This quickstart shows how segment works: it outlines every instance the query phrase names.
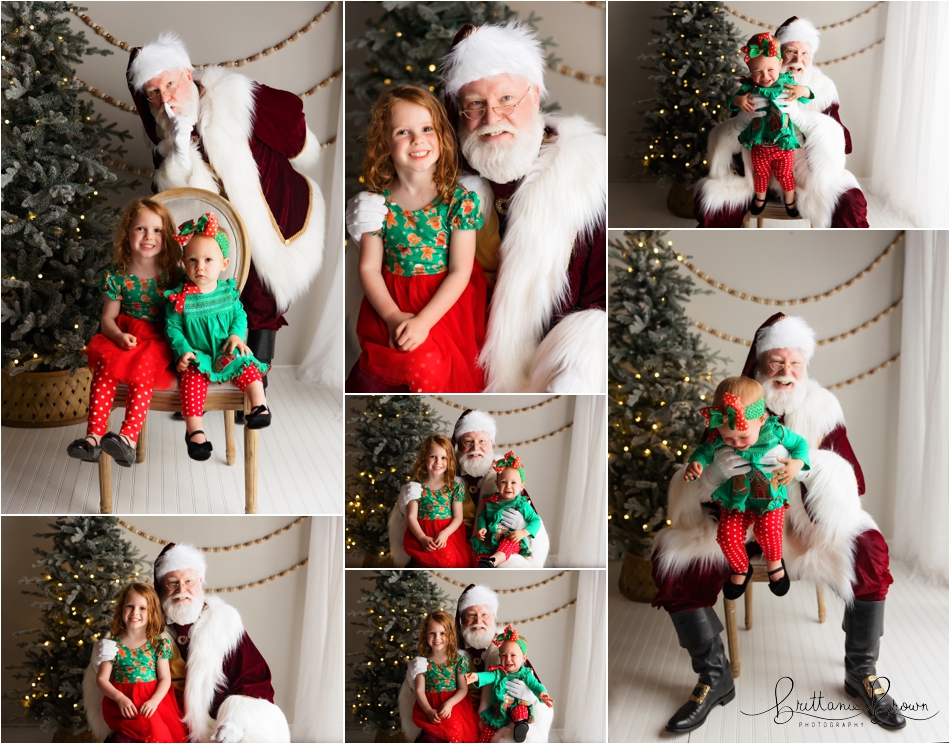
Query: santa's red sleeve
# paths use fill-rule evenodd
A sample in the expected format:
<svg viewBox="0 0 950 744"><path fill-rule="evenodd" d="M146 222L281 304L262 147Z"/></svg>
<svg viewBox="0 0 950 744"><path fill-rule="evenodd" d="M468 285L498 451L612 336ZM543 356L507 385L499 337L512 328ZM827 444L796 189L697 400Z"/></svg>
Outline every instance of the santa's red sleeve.
<svg viewBox="0 0 950 744"><path fill-rule="evenodd" d="M555 315L558 320L569 313L582 310L606 310L606 223L602 220L591 233L577 238L568 268L569 293Z"/></svg>
<svg viewBox="0 0 950 744"><path fill-rule="evenodd" d="M853 468L858 488L858 495L865 495L865 482L862 469L848 439L846 429L843 424L839 424L822 439L819 449L831 451L837 454L848 462Z"/></svg>
<svg viewBox="0 0 950 744"><path fill-rule="evenodd" d="M823 112L823 113L836 121L843 129L845 140L845 154L851 154L852 150L852 142L850 133L841 120L838 112L839 110L839 104L835 102L827 107Z"/></svg>
<svg viewBox="0 0 950 744"><path fill-rule="evenodd" d="M255 93L255 103L254 136L271 148L287 158L292 159L301 153L307 141L307 129L302 99L293 93L258 84Z"/></svg>
<svg viewBox="0 0 950 744"><path fill-rule="evenodd" d="M226 679L226 686L216 691L210 714L215 719L218 715L218 710L227 697L238 696L261 699L274 703L274 692L271 681L271 673L265 660L245 631L235 650L225 659L223 671Z"/></svg>

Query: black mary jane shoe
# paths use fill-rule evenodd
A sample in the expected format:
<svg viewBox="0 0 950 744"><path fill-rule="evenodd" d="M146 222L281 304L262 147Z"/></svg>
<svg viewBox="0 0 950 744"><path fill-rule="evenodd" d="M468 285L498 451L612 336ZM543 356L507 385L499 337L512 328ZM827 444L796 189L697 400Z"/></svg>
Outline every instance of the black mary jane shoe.
<svg viewBox="0 0 950 744"><path fill-rule="evenodd" d="M786 213L790 218L800 218L800 213L797 208L797 200L793 200L791 203L785 202L784 205Z"/></svg>
<svg viewBox="0 0 950 744"><path fill-rule="evenodd" d="M253 430L265 428L271 425L271 413L266 405L261 405L253 408L250 412L245 415L245 424L246 428Z"/></svg>
<svg viewBox="0 0 950 744"><path fill-rule="evenodd" d="M750 214L757 216L763 212L767 204L767 196L760 199L758 196L754 196L751 204L749 208ZM761 206L756 204L761 200Z"/></svg>
<svg viewBox="0 0 950 744"><path fill-rule="evenodd" d="M87 462L97 463L100 459L102 449L100 445L96 445L84 438L71 442L67 447L67 453L70 457Z"/></svg>
<svg viewBox="0 0 950 744"><path fill-rule="evenodd" d="M745 575L745 580L740 584L733 583L730 578L723 586L723 596L725 599L734 600L742 596L753 574L753 567L750 561L748 569Z"/></svg>
<svg viewBox="0 0 950 744"><path fill-rule="evenodd" d="M201 443L196 443L191 441L192 437L198 434L204 434L203 430L197 430L189 434L186 431L185 441L186 441L188 456L192 459L198 461L205 461L210 458L213 447L210 441L206 441Z"/></svg>
<svg viewBox="0 0 950 744"><path fill-rule="evenodd" d="M495 562L493 557L490 556L486 557L480 558L477 564L477 567L482 568L495 568Z"/></svg>
<svg viewBox="0 0 950 744"><path fill-rule="evenodd" d="M783 557L781 560L782 566L767 573L770 578L772 575L784 570L784 574L782 578L775 580L769 579L769 588L772 593L777 596L784 596L790 590L790 581Z"/></svg>
<svg viewBox="0 0 950 744"><path fill-rule="evenodd" d="M101 438L101 445L102 451L113 458L117 464L123 467L130 467L134 464L136 457L136 450L135 446L128 443L119 435L109 432Z"/></svg>
<svg viewBox="0 0 950 744"><path fill-rule="evenodd" d="M514 724L513 735L514 742L524 742L527 736L529 729L529 723L522 721Z"/></svg>

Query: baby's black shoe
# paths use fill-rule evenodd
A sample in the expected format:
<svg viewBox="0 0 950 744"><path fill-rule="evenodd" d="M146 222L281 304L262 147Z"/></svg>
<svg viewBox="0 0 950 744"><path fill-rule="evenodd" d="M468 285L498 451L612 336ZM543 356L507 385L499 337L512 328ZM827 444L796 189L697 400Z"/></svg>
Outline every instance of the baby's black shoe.
<svg viewBox="0 0 950 744"><path fill-rule="evenodd" d="M210 441L199 443L192 442L191 438L198 434L204 434L203 430L197 430L189 434L186 431L185 441L186 441L188 456L192 459L198 461L205 461L210 458L213 447Z"/></svg>

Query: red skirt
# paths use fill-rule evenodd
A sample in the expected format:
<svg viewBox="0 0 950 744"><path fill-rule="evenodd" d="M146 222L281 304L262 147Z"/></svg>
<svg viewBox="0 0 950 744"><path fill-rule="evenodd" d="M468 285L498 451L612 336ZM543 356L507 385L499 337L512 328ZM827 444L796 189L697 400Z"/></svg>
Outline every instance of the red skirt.
<svg viewBox="0 0 950 744"><path fill-rule="evenodd" d="M362 351L359 361L360 369L369 376L387 384L397 386L408 385L410 392L442 393L482 392L484 385L483 371L478 364L478 357L485 338L486 284L482 269L476 260L468 284L458 300L432 328L426 340L410 353L389 347L388 327L364 296L357 323L357 333ZM401 311L417 314L428 304L447 275L396 276L384 269L383 277L390 295Z"/></svg>
<svg viewBox="0 0 950 744"><path fill-rule="evenodd" d="M465 532L464 525L460 525L448 538L444 548L434 551L426 551L408 527L404 539L404 549L407 554L413 557L420 566L434 568L471 568L474 564L474 554L469 543L465 538ZM418 523L426 536L433 538L451 523L451 518L434 520L418 519Z"/></svg>
<svg viewBox="0 0 950 744"><path fill-rule="evenodd" d="M115 702L107 697L103 699L102 709L105 722L116 735L116 740L124 740L140 742L187 742L187 735L173 690L170 688L150 718L138 714L133 718L124 718ZM154 694L158 681L154 680L150 682L126 683L112 683L114 687L128 697L137 709Z"/></svg>
<svg viewBox="0 0 950 744"><path fill-rule="evenodd" d="M175 361L163 327L155 323L120 314L116 321L121 332L135 335L138 345L125 351L103 334L96 334L88 344L86 353L88 366L94 372L102 363L112 377L121 383L135 382L141 384L151 384L154 389L167 389L175 383L176 375L172 366Z"/></svg>
<svg viewBox="0 0 950 744"><path fill-rule="evenodd" d="M423 713L417 701L413 707L412 720L419 728L445 742L476 742L479 736L478 721L468 695L454 706L449 717L441 720L438 724L432 723ZM424 692L431 707L438 711L442 704L456 693L456 690L440 692Z"/></svg>

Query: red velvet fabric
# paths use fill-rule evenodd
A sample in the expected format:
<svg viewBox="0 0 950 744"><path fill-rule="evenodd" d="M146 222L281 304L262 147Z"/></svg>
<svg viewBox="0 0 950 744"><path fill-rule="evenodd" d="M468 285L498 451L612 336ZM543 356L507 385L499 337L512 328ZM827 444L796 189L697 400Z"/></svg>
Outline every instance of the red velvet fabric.
<svg viewBox="0 0 950 744"><path fill-rule="evenodd" d="M888 547L881 533L876 530L866 530L856 540L855 580L852 586L856 600L871 601L881 601L886 598L888 587L894 582L889 570L889 558Z"/></svg>

